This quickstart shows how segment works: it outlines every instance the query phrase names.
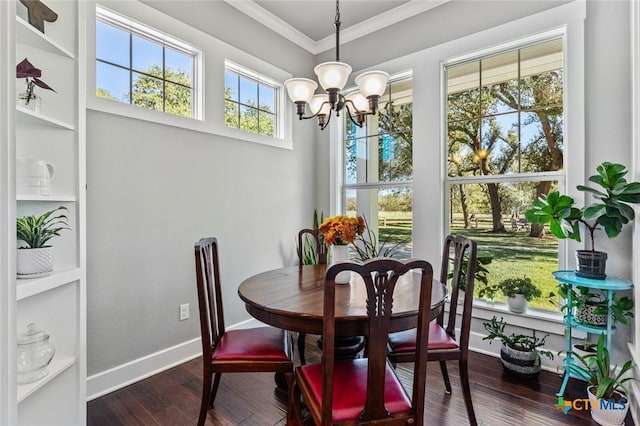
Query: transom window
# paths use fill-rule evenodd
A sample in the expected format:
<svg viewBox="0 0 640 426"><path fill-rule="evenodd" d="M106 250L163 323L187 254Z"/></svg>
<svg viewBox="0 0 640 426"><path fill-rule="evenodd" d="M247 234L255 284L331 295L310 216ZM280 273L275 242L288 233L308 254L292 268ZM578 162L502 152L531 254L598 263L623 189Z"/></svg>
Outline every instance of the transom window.
<svg viewBox="0 0 640 426"><path fill-rule="evenodd" d="M448 232L464 234L479 242L479 255L485 262L487 282L477 282L475 295L490 300L505 300L501 292L496 290L496 285L505 278L529 277L542 291L543 296L530 302L530 306L550 310L556 308L547 296L557 286L550 273L558 268L558 241L541 226L527 223L525 213L534 200L564 185L564 112L563 101L564 87L563 40L557 37L461 62L446 65L447 138L446 147L447 177L445 181L448 204Z"/></svg>
<svg viewBox="0 0 640 426"><path fill-rule="evenodd" d="M279 118L279 109L282 104L280 97L281 92L280 85L274 81L253 71L226 60L225 65L225 123L227 127L239 129L248 132L274 137L278 137L280 131Z"/></svg>
<svg viewBox="0 0 640 426"><path fill-rule="evenodd" d="M343 143L344 149L344 161L342 193L343 212L348 215L364 215L369 229L373 231L377 241L377 248L382 250L381 255L391 255L398 258L408 258L412 256L413 195L412 190L413 168L412 158L413 148L413 101L412 80L410 75L393 76L381 99L379 112L373 116L368 116L365 124L361 129L347 119L343 119L344 125Z"/></svg>
<svg viewBox="0 0 640 426"><path fill-rule="evenodd" d="M134 105L151 110L161 111L185 117L201 119L200 112L197 107L198 89L196 82L196 72L201 55L199 50L177 39L103 8L96 6L96 96Z"/></svg>

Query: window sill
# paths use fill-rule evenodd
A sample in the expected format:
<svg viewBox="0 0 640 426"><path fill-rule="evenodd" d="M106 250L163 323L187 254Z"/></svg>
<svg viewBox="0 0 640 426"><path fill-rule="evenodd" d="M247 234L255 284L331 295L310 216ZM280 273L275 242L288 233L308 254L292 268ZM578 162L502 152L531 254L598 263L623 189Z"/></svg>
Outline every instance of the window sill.
<svg viewBox="0 0 640 426"><path fill-rule="evenodd" d="M149 110L121 102L100 98L91 94L87 96L87 109L121 116L168 126L220 136L246 142L251 142L283 149L292 150L293 144L291 139L278 139L217 125L213 123L197 119L188 118L158 111Z"/></svg>
<svg viewBox="0 0 640 426"><path fill-rule="evenodd" d="M556 335L564 335L565 331L565 325L563 321L563 315L559 312L546 311L528 307L525 313L520 314L509 311L506 304L502 303L490 303L475 298L472 316L476 319L483 320L489 320L494 316L503 317L508 324L514 326L539 331ZM572 333L572 338L586 338L587 333L573 328Z"/></svg>

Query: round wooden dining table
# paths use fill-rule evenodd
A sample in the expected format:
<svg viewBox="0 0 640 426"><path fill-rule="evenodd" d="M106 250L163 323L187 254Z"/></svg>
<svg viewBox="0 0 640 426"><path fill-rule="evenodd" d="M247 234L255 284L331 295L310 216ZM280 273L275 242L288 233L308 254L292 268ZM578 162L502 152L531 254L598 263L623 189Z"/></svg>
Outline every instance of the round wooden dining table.
<svg viewBox="0 0 640 426"><path fill-rule="evenodd" d="M323 318L324 278L327 265L309 265L286 267L257 274L243 281L238 289L239 297L244 301L248 313L261 322L283 329L313 334L323 334ZM366 336L368 332L368 319L365 306L367 297L364 283L359 275L352 273L350 284L336 284L336 336ZM400 331L415 328L417 324L418 306L420 287L420 272L409 272L401 277L396 285L390 324L390 332ZM447 293L446 287L434 278L432 287L431 320L435 319L443 308Z"/></svg>

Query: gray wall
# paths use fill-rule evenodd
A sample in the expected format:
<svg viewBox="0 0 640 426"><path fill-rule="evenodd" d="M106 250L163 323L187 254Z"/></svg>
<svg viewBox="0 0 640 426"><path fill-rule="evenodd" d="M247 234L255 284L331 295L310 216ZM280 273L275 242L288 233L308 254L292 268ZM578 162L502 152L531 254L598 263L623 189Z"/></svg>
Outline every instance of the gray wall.
<svg viewBox="0 0 640 426"><path fill-rule="evenodd" d="M294 121L294 151L289 151L90 111L87 124L88 240L88 368L90 375L198 336L192 245L201 236L216 235L220 238L222 275L228 324L249 318L236 295L237 284L251 274L290 263L295 253L293 236L301 226L307 226L315 206L329 214L329 154L327 133L318 133L312 123ZM587 1L586 42L586 153L585 168L587 175L603 160L629 163L631 156L630 134L629 15L628 1ZM563 2L454 1L343 46L340 58L359 70L555 6ZM297 76L311 76L313 64L333 58L333 51L314 57L223 2L146 2L150 5ZM630 277L631 248L630 229L614 241L598 241L602 248L609 252L612 273ZM192 320L178 323L178 303L191 302ZM625 331L616 342L620 349L629 336Z"/></svg>
<svg viewBox="0 0 640 426"><path fill-rule="evenodd" d="M314 128L303 123L294 122L294 148L289 150L117 116L97 111L88 111L87 125L88 325L88 375L94 374L198 337L199 328L194 266L193 243L203 236L218 236L227 324L231 325L249 318L237 295L237 287L243 279L258 272L291 264L295 258L295 236L301 227L310 225L316 201ZM295 75L307 74L313 67L313 56L288 41L271 33L223 2L184 2L164 1L151 4L174 17L194 19L193 25ZM191 320L178 322L178 306L182 303L191 303Z"/></svg>

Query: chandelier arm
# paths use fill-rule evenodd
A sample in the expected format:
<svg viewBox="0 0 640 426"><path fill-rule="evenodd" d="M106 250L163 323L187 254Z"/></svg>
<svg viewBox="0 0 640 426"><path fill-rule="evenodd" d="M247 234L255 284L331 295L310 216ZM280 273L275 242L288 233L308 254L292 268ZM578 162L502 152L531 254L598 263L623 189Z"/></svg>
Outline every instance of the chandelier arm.
<svg viewBox="0 0 640 426"><path fill-rule="evenodd" d="M317 117L319 117L318 116L322 110L322 108L325 104L329 104L329 102L328 101L324 101L320 106L317 113L307 116L303 116L303 114L299 114L299 119L302 120L311 119Z"/></svg>
<svg viewBox="0 0 640 426"><path fill-rule="evenodd" d="M362 128L364 123L364 114L361 115L363 119L362 122L361 122L354 120L354 119L349 109L347 107L346 109L347 115L352 123L357 126L357 127Z"/></svg>

